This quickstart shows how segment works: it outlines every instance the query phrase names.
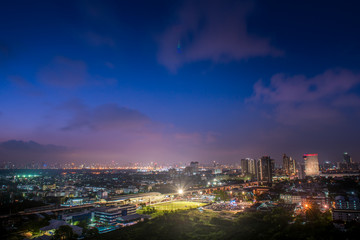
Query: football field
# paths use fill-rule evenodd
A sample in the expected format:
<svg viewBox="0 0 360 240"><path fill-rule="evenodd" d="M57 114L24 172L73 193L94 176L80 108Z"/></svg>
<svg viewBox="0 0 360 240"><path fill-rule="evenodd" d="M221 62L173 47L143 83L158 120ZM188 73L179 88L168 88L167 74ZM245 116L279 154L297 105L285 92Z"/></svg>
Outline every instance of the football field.
<svg viewBox="0 0 360 240"><path fill-rule="evenodd" d="M156 204L152 205L156 210L161 211L179 210L183 210L187 209L200 207L206 205L206 203L195 202L185 201L176 201L172 202L169 202Z"/></svg>

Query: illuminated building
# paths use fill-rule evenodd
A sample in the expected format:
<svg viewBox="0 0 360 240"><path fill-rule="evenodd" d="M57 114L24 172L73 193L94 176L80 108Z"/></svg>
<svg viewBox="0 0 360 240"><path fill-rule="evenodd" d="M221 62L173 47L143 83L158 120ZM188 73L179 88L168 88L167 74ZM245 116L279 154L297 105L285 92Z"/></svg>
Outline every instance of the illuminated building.
<svg viewBox="0 0 360 240"><path fill-rule="evenodd" d="M296 165L295 160L291 157L290 157L285 154L283 154L283 169L285 173L287 176L291 176L296 174Z"/></svg>
<svg viewBox="0 0 360 240"><path fill-rule="evenodd" d="M272 169L273 164L271 159L270 156L265 156L258 160L258 181L262 183L272 184Z"/></svg>
<svg viewBox="0 0 360 240"><path fill-rule="evenodd" d="M254 176L257 176L257 167L255 159L247 158L243 159L241 159L241 165L242 173L244 174L248 174L248 173Z"/></svg>
<svg viewBox="0 0 360 240"><path fill-rule="evenodd" d="M241 159L241 169L243 174L244 174L248 173L248 159Z"/></svg>
<svg viewBox="0 0 360 240"><path fill-rule="evenodd" d="M301 179L305 179L305 165L303 164L299 164L298 167L298 173L297 171L298 175L298 178Z"/></svg>
<svg viewBox="0 0 360 240"><path fill-rule="evenodd" d="M358 210L343 210L333 209L332 211L332 215L333 221L338 220L347 222L356 221L360 222L360 211Z"/></svg>
<svg viewBox="0 0 360 240"><path fill-rule="evenodd" d="M301 195L295 194L280 194L280 199L281 199L285 202L283 203L290 204L301 204L302 200L302 199Z"/></svg>
<svg viewBox="0 0 360 240"><path fill-rule="evenodd" d="M343 196L336 196L335 198L335 202L334 207L332 210L332 214L333 220L339 220L347 222L348 221L360 221L360 202L358 197L356 196L347 196L347 199Z"/></svg>
<svg viewBox="0 0 360 240"><path fill-rule="evenodd" d="M306 176L318 176L319 174L319 169L318 154L304 154L305 168L305 172Z"/></svg>
<svg viewBox="0 0 360 240"><path fill-rule="evenodd" d="M254 176L257 176L257 170L258 170L256 166L256 160L254 159L248 159L248 172Z"/></svg>
<svg viewBox="0 0 360 240"><path fill-rule="evenodd" d="M90 211L83 211L85 212L80 212L72 213L61 215L61 219L65 221L70 224L75 224L73 223L84 221L88 222L91 218L91 214L92 215Z"/></svg>
<svg viewBox="0 0 360 240"><path fill-rule="evenodd" d="M126 204L128 205L123 205L119 207L101 207L96 209L93 213L93 218L98 224L105 225L115 225L120 221L118 221L120 217L136 214L136 206L131 204Z"/></svg>
<svg viewBox="0 0 360 240"><path fill-rule="evenodd" d="M199 170L199 163L197 162L191 162L190 164L190 168L193 175L194 175L198 174Z"/></svg>
<svg viewBox="0 0 360 240"><path fill-rule="evenodd" d="M352 160L350 156L347 152L344 152L343 158L343 162L347 164L353 163L352 162Z"/></svg>
<svg viewBox="0 0 360 240"><path fill-rule="evenodd" d="M360 210L360 202L359 198L355 196L351 196L347 197L347 199L343 196L336 196L335 199L335 209L352 210Z"/></svg>

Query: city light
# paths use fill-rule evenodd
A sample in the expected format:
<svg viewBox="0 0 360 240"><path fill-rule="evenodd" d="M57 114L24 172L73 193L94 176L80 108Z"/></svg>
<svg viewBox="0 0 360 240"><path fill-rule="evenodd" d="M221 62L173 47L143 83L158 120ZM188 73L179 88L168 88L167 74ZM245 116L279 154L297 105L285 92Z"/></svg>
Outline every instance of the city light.
<svg viewBox="0 0 360 240"><path fill-rule="evenodd" d="M179 0L175 3L153 4L149 1L62 1L60 6L56 1L34 1L26 5L0 0L0 20L6 28L1 28L0 48L0 239L167 239L210 239L215 240L243 238L250 239L356 239L360 234L360 150L359 146L360 120L360 82L359 45L360 1L334 1L288 4L278 1L268 3L264 1L197 1Z"/></svg>

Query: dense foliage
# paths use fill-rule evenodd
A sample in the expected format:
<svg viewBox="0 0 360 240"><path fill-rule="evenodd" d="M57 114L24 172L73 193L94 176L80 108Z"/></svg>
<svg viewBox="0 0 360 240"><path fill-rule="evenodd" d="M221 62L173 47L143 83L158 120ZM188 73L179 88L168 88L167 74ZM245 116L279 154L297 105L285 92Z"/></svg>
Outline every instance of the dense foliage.
<svg viewBox="0 0 360 240"><path fill-rule="evenodd" d="M309 212L311 221L305 223L302 219L293 219L290 213L282 209L275 209L271 212L265 212L243 213L235 215L220 213L207 212L201 213L197 210L174 212L176 213L166 213L163 215L146 222L105 234L100 236L101 239L129 239L133 240L142 239L199 239L203 240L208 239L244 239L248 240L257 239L302 239L357 239L354 231L358 231L355 226L353 231L342 232L336 229L326 214L322 214L318 212Z"/></svg>

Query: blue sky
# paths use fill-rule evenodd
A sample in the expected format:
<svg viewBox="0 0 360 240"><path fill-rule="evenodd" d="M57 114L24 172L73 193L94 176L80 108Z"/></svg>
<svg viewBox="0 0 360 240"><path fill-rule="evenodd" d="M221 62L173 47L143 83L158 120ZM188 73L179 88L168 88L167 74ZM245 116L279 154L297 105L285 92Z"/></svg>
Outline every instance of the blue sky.
<svg viewBox="0 0 360 240"><path fill-rule="evenodd" d="M303 153L319 152L320 160L340 161L342 152L348 151L356 161L360 154L357 146L359 131L360 84L359 69L360 47L358 4L355 0L344 3L326 1L205 1L1 1L0 7L0 141L34 141L44 146L51 144L64 147L59 151L47 155L35 150L24 149L24 143L9 149L3 144L0 148L1 161L11 161L146 162L188 162L194 160L202 162L232 162L245 157L260 157L268 154L279 161L284 152L300 160Z"/></svg>

